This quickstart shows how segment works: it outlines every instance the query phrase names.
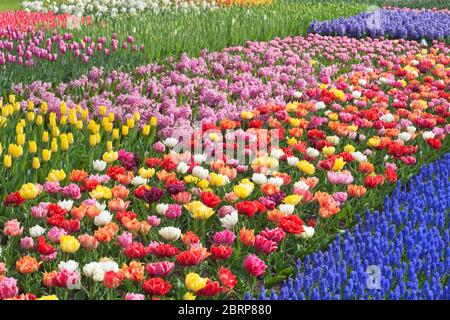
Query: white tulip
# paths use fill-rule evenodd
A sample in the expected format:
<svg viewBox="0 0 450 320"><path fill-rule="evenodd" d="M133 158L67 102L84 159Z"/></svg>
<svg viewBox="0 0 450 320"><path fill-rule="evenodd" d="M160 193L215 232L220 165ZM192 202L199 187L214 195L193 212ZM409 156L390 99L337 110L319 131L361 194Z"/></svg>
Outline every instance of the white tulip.
<svg viewBox="0 0 450 320"><path fill-rule="evenodd" d="M252 181L257 184L260 185L267 183L267 177L263 174L257 173L253 173L252 177Z"/></svg>
<svg viewBox="0 0 450 320"><path fill-rule="evenodd" d="M205 160L206 162L207 156L208 155L202 154L195 154L193 157L195 163L200 163L200 164L204 162Z"/></svg>
<svg viewBox="0 0 450 320"><path fill-rule="evenodd" d="M106 204L103 204L97 201L96 201L95 205L98 210L101 211L105 210L106 208Z"/></svg>
<svg viewBox="0 0 450 320"><path fill-rule="evenodd" d="M289 157L287 158L287 162L289 166L297 166L295 165L299 162L299 158L292 156L294 157Z"/></svg>
<svg viewBox="0 0 450 320"><path fill-rule="evenodd" d="M195 166L192 170L192 175L201 179L206 179L209 175L209 171L206 169L200 166Z"/></svg>
<svg viewBox="0 0 450 320"><path fill-rule="evenodd" d="M303 94L301 92L297 91L296 90L293 94L293 95L295 99L299 99L302 98Z"/></svg>
<svg viewBox="0 0 450 320"><path fill-rule="evenodd" d="M312 158L314 158L318 157L320 153L317 149L310 147L308 147L306 151L307 155Z"/></svg>
<svg viewBox="0 0 450 320"><path fill-rule="evenodd" d="M359 151L357 151L350 154L355 158L355 160L359 162L363 162L367 161L367 156L366 156L362 153Z"/></svg>
<svg viewBox="0 0 450 320"><path fill-rule="evenodd" d="M59 271L67 270L70 271L74 271L72 272L78 271L79 264L75 261L73 260L69 260L67 261L63 261L59 262L58 267Z"/></svg>
<svg viewBox="0 0 450 320"><path fill-rule="evenodd" d="M97 160L93 161L93 167L95 171L99 172L103 171L106 167L107 163L105 161L101 160Z"/></svg>
<svg viewBox="0 0 450 320"><path fill-rule="evenodd" d="M271 152L271 157L278 159L280 159L284 154L284 152L280 149L272 149Z"/></svg>
<svg viewBox="0 0 450 320"><path fill-rule="evenodd" d="M386 113L388 114L385 114L379 118L381 121L386 122L392 122L394 120L394 116L390 113Z"/></svg>
<svg viewBox="0 0 450 320"><path fill-rule="evenodd" d="M167 210L168 210L169 205L168 204L160 203L156 205L156 212L160 215L164 216L165 215Z"/></svg>
<svg viewBox="0 0 450 320"><path fill-rule="evenodd" d="M29 231L30 236L34 238L41 236L44 234L45 230L44 228L38 225L35 226L30 228Z"/></svg>
<svg viewBox="0 0 450 320"><path fill-rule="evenodd" d="M132 179L131 184L135 186L143 185L147 184L148 180L148 179L142 177L138 175L139 176L136 176Z"/></svg>
<svg viewBox="0 0 450 320"><path fill-rule="evenodd" d="M315 106L317 110L325 109L326 107L325 103L322 101L315 103Z"/></svg>
<svg viewBox="0 0 450 320"><path fill-rule="evenodd" d="M177 172L181 174L185 174L188 171L189 167L185 162L180 162L177 167Z"/></svg>
<svg viewBox="0 0 450 320"><path fill-rule="evenodd" d="M159 230L159 235L164 239L168 241L175 241L179 239L181 235L181 231L179 228L173 227L164 227Z"/></svg>
<svg viewBox="0 0 450 320"><path fill-rule="evenodd" d="M99 215L97 215L94 219L94 224L97 226L103 226L109 223L112 219L112 215L109 211L105 210L103 211L101 211Z"/></svg>
<svg viewBox="0 0 450 320"><path fill-rule="evenodd" d="M355 99L359 99L361 96L361 91L356 90L352 92L352 97Z"/></svg>
<svg viewBox="0 0 450 320"><path fill-rule="evenodd" d="M300 180L295 183L294 184L294 189L307 191L308 189L309 191L309 185L305 183L306 182Z"/></svg>
<svg viewBox="0 0 450 320"><path fill-rule="evenodd" d="M435 134L433 132L429 131L424 131L422 135L424 140L431 139L429 138L434 138L435 136Z"/></svg>
<svg viewBox="0 0 450 320"><path fill-rule="evenodd" d="M288 204L283 204L279 205L279 210L285 214L287 214L289 215L293 213L295 208L295 206Z"/></svg>
<svg viewBox="0 0 450 320"><path fill-rule="evenodd" d="M59 206L64 209L68 211L70 211L72 209L73 205L74 202L71 200L62 200L57 202L58 206Z"/></svg>
<svg viewBox="0 0 450 320"><path fill-rule="evenodd" d="M238 215L237 211L234 210L229 214L222 218L220 218L220 220L222 227L229 229L233 228L237 223L238 221Z"/></svg>
<svg viewBox="0 0 450 320"><path fill-rule="evenodd" d="M171 137L166 138L163 142L164 144L165 145L170 148L172 148L177 145L178 141L178 139Z"/></svg>
<svg viewBox="0 0 450 320"><path fill-rule="evenodd" d="M284 184L284 180L280 177L272 177L268 179L268 183L272 184L278 187L280 187Z"/></svg>
<svg viewBox="0 0 450 320"><path fill-rule="evenodd" d="M411 135L410 133L406 132L402 132L398 134L398 137L401 141L406 142L410 140L412 136Z"/></svg>
<svg viewBox="0 0 450 320"><path fill-rule="evenodd" d="M300 234L300 237L306 239L311 238L313 237L315 233L315 229L313 227L305 226L303 228L304 231Z"/></svg>

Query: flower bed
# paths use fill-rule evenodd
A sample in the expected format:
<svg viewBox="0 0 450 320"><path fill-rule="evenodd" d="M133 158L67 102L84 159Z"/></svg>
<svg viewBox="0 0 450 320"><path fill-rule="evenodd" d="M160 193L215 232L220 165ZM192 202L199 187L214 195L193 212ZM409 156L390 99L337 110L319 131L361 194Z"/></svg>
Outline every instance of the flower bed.
<svg viewBox="0 0 450 320"><path fill-rule="evenodd" d="M449 10L431 10L425 9L421 10L403 9L393 9L391 8L362 13L348 18L341 18L320 22L316 21L310 24L309 32L317 33L323 35L330 35L347 36L361 38L368 36L373 37L378 37L382 36L390 38L403 39L419 40L424 38L429 39L450 39L450 30L447 25L450 25L450 14Z"/></svg>
<svg viewBox="0 0 450 320"><path fill-rule="evenodd" d="M182 131L183 143L189 148L177 152L180 140L177 135L156 141L156 116L138 126L142 114L135 112L120 120L103 105L93 115L86 109L61 103L57 110L42 101L35 104L31 99L21 105L12 95L2 108L2 148L3 167L0 171L4 210L1 218L4 247L2 273L3 298L34 298L38 296L77 299L142 299L146 296L183 299L236 297L253 288L258 279L267 281L286 268L286 262L313 249L337 233L341 223L353 219L345 209L384 195L398 179L408 177L413 167L449 150L448 95L445 91L449 76L445 69L446 55L440 53L445 47L431 49L415 56L398 56L398 66L392 72L363 65L327 84L325 74L321 84L305 91L306 101L281 105L269 103L241 112L238 119L205 120L200 127ZM220 149L233 152L221 155Z"/></svg>
<svg viewBox="0 0 450 320"><path fill-rule="evenodd" d="M408 184L403 186L398 185L393 194L385 200L383 212L366 213L362 218L358 217L359 222L354 230L347 230L343 236L338 236L326 251L314 253L297 262L295 276L284 283L278 293L274 290L269 294L263 288L258 298L275 300L296 299L388 299L397 300L404 299L445 300L450 299L450 287L448 283L448 275L450 236L450 230L448 214L450 207L450 186L449 181L450 155L446 154L442 159L421 168L420 173L412 178ZM247 299L253 298L247 293Z"/></svg>
<svg viewBox="0 0 450 320"><path fill-rule="evenodd" d="M366 5L357 5L347 6L345 2L319 3L308 0L299 2L279 1L269 6L259 6L249 9L234 6L223 10L187 11L166 12L162 14L147 11L136 16L125 16L115 19L100 19L78 29L70 30L74 42L81 43L84 37L89 37L94 40L101 38L111 39L118 34L121 41L129 35L133 37L136 44L146 44L144 55L128 50L119 50L122 54L105 56L95 48L95 60L91 57L87 64L71 55L48 64L37 64L30 68L25 69L21 66L13 65L2 67L2 77L0 77L0 86L3 94L7 94L13 83L29 83L36 80L50 82L54 85L72 80L88 73L93 66L103 67L105 72L117 71L131 71L140 66L153 62L164 63L167 57L178 57L183 53L196 58L203 48L207 48L212 51L221 50L232 45L239 45L250 39L257 41L267 41L277 36L284 37L291 34L305 35L312 16L322 19L329 19L339 15L348 16L363 11ZM60 54L53 46L52 54ZM7 29L8 22L1 27ZM66 32L60 29L59 34Z"/></svg>
<svg viewBox="0 0 450 320"><path fill-rule="evenodd" d="M87 25L91 23L91 18L88 17L82 18L75 17L68 14L55 14L51 12L44 13L32 12L28 12L20 10L8 11L0 12L0 25L3 33L7 29L18 30L22 32L32 29L45 29L66 28L68 29L81 27L81 25Z"/></svg>
<svg viewBox="0 0 450 320"><path fill-rule="evenodd" d="M422 99L412 88L427 90L430 85L423 82L423 74L434 68L433 63L437 65L436 76L443 81L436 87L431 86L433 93L430 99L436 99L432 104L440 103L448 107L448 96L445 92L448 87L448 46L442 43L436 43L429 56L420 54L422 49L417 42L339 38L311 35L306 38L301 37L277 39L267 43L248 42L247 46L229 48L220 53L203 51L200 58L191 58L185 55L178 61L169 60L167 66L154 64L137 68L132 74L117 72L105 74L99 69L95 69L85 77L54 87L49 83L36 82L26 86L18 85L13 87L15 93L38 104L44 100L52 111L57 111L62 100L71 108L78 104L90 110L98 117L101 105L123 121L136 112L141 112L143 123L153 116L159 119L161 135L168 137L174 127L190 128L193 119L214 122L221 118L237 119L241 112L268 103L284 104L293 100L314 104L321 101L329 107L343 102L365 105L375 94L384 107L390 96L400 100L395 104L403 108L410 95L414 101ZM341 96L333 95L342 85ZM361 79L361 83L354 82L352 78ZM412 58L414 54L419 55L417 60ZM347 82L344 87L340 82ZM380 86L386 90L379 90Z"/></svg>
<svg viewBox="0 0 450 320"><path fill-rule="evenodd" d="M158 0L116 0L112 1L106 0L69 0L67 1L43 0L22 1L22 6L27 10L41 12L46 12L50 11L60 13L74 14L82 16L91 15L95 17L109 17L114 18L121 15L128 15L135 16L146 11L160 12L164 11L203 10L213 10L221 7L240 6L253 6L270 4L273 0L240 0L236 1L210 0L196 0L192 1L180 0L172 0L168 1Z"/></svg>

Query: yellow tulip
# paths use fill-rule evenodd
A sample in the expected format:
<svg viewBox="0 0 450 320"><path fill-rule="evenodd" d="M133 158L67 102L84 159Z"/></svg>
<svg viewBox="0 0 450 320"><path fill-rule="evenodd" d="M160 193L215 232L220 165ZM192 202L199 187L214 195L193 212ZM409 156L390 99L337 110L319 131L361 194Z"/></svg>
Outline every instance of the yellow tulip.
<svg viewBox="0 0 450 320"><path fill-rule="evenodd" d="M370 147L376 147L380 145L381 141L379 137L377 136L373 136L375 137L372 137L368 140L367 145Z"/></svg>
<svg viewBox="0 0 450 320"><path fill-rule="evenodd" d="M104 116L105 114L106 116L106 106L103 105L99 107L99 111L100 115Z"/></svg>
<svg viewBox="0 0 450 320"><path fill-rule="evenodd" d="M29 153L33 154L37 152L37 145L36 141L32 140L31 139L28 143L28 149Z"/></svg>
<svg viewBox="0 0 450 320"><path fill-rule="evenodd" d="M133 129L135 125L135 119L133 118L128 118L126 122L128 127L131 129Z"/></svg>
<svg viewBox="0 0 450 320"><path fill-rule="evenodd" d="M44 131L42 135L42 139L41 137L42 142L43 142L47 143L49 140L49 133L48 131Z"/></svg>
<svg viewBox="0 0 450 320"><path fill-rule="evenodd" d="M89 114L88 110L87 109L83 109L81 112L82 119L85 120L88 118Z"/></svg>
<svg viewBox="0 0 450 320"><path fill-rule="evenodd" d="M214 213L213 209L209 207L208 207L201 202L199 201L194 201L184 205L184 206L189 213L190 213L193 218L201 220L205 220L211 217Z"/></svg>
<svg viewBox="0 0 450 320"><path fill-rule="evenodd" d="M99 184L96 188L89 193L90 196L96 199L111 199L112 195L112 194L111 190L107 187L100 185Z"/></svg>
<svg viewBox="0 0 450 320"><path fill-rule="evenodd" d="M40 161L38 157L34 157L32 163L32 168L36 170L40 168Z"/></svg>
<svg viewBox="0 0 450 320"><path fill-rule="evenodd" d="M41 126L43 123L43 119L42 115L38 115L36 118L36 122L35 122L37 126Z"/></svg>
<svg viewBox="0 0 450 320"><path fill-rule="evenodd" d="M292 118L288 121L290 121L290 125L293 127L297 127L300 126L300 122L301 123L300 119L296 118Z"/></svg>
<svg viewBox="0 0 450 320"><path fill-rule="evenodd" d="M67 151L69 148L69 142L66 134L62 134L60 137L61 149L63 151Z"/></svg>
<svg viewBox="0 0 450 320"><path fill-rule="evenodd" d="M241 118L247 120L251 119L255 116L254 113L253 113L250 111L242 111L241 116Z"/></svg>
<svg viewBox="0 0 450 320"><path fill-rule="evenodd" d="M63 115L65 116L61 116L59 123L61 126L62 126L67 124L67 120L68 120L67 116Z"/></svg>
<svg viewBox="0 0 450 320"><path fill-rule="evenodd" d="M16 136L16 141L18 145L23 145L25 143L26 137L25 139L25 134L21 134Z"/></svg>
<svg viewBox="0 0 450 320"><path fill-rule="evenodd" d="M53 112L51 112L49 116L49 126L51 127L55 127L57 125L56 120L56 114Z"/></svg>
<svg viewBox="0 0 450 320"><path fill-rule="evenodd" d="M27 121L29 122L33 122L35 119L35 113L33 112L28 112L27 115Z"/></svg>
<svg viewBox="0 0 450 320"><path fill-rule="evenodd" d="M107 141L106 146L107 151L109 151L113 150L113 145L112 141Z"/></svg>
<svg viewBox="0 0 450 320"><path fill-rule="evenodd" d="M51 150L45 149L43 149L42 152L42 158L44 162L46 162L50 161L52 153Z"/></svg>
<svg viewBox="0 0 450 320"><path fill-rule="evenodd" d="M34 199L39 193L39 187L36 185L32 183L28 183L23 185L22 185L20 189L19 188L19 193L22 198L27 200L32 199Z"/></svg>
<svg viewBox="0 0 450 320"><path fill-rule="evenodd" d="M199 180L198 178L191 175L188 175L183 178L184 182L188 184L193 183L197 183L198 179Z"/></svg>
<svg viewBox="0 0 450 320"><path fill-rule="evenodd" d="M69 144L72 144L74 140L73 135L70 131L67 135L67 137Z"/></svg>
<svg viewBox="0 0 450 320"><path fill-rule="evenodd" d="M200 180L197 184L197 186L203 190L204 190L209 187L209 181L205 179Z"/></svg>
<svg viewBox="0 0 450 320"><path fill-rule="evenodd" d="M226 176L212 172L210 175L210 177L209 181L211 185L219 187L224 186L227 182Z"/></svg>
<svg viewBox="0 0 450 320"><path fill-rule="evenodd" d="M14 144L9 144L8 149L8 153L15 158L21 157L23 153L23 149L22 146Z"/></svg>
<svg viewBox="0 0 450 320"><path fill-rule="evenodd" d="M77 120L75 125L78 130L81 130L83 127L83 122L81 120Z"/></svg>
<svg viewBox="0 0 450 320"><path fill-rule="evenodd" d="M296 144L297 143L297 139L294 137L293 137L289 139L288 140L287 142L289 146L292 146Z"/></svg>
<svg viewBox="0 0 450 320"><path fill-rule="evenodd" d="M10 155L4 155L3 162L3 166L6 168L10 168L12 165L12 159Z"/></svg>
<svg viewBox="0 0 450 320"><path fill-rule="evenodd" d="M183 299L184 300L195 300L196 298L196 296L190 292L188 292L184 294Z"/></svg>
<svg viewBox="0 0 450 320"><path fill-rule="evenodd" d="M311 175L315 173L315 168L312 164L305 160L302 160L297 163L297 168L301 170L303 172L309 175Z"/></svg>
<svg viewBox="0 0 450 320"><path fill-rule="evenodd" d="M121 133L123 136L127 136L129 132L129 127L127 125L123 125L121 131Z"/></svg>
<svg viewBox="0 0 450 320"><path fill-rule="evenodd" d="M47 295L36 299L37 300L59 300L57 296L55 295Z"/></svg>
<svg viewBox="0 0 450 320"><path fill-rule="evenodd" d="M59 128L56 126L54 127L52 127L52 137L56 137L59 136L60 132Z"/></svg>
<svg viewBox="0 0 450 320"><path fill-rule="evenodd" d="M15 102L13 105L14 112L17 112L21 110L21 106L19 102Z"/></svg>
<svg viewBox="0 0 450 320"><path fill-rule="evenodd" d="M108 115L108 119L110 122L114 122L115 118L115 117L114 113L110 112Z"/></svg>
<svg viewBox="0 0 450 320"><path fill-rule="evenodd" d="M89 138L89 143L91 146L95 146L97 143L96 136L91 134Z"/></svg>
<svg viewBox="0 0 450 320"><path fill-rule="evenodd" d="M113 125L112 123L108 121L109 122L105 122L103 125L103 127L106 132L110 132L112 131L114 126Z"/></svg>
<svg viewBox="0 0 450 320"><path fill-rule="evenodd" d="M119 131L116 127L116 129L113 129L112 134L112 139L115 140L119 139Z"/></svg>
<svg viewBox="0 0 450 320"><path fill-rule="evenodd" d="M66 177L66 175L63 169L57 170L56 169L52 169L49 173L47 177L47 181L52 182L59 182L65 179Z"/></svg>
<svg viewBox="0 0 450 320"><path fill-rule="evenodd" d="M190 290L196 292L204 288L206 285L208 279L200 277L200 275L196 273L192 272L188 274L187 273L185 280L185 286Z"/></svg>
<svg viewBox="0 0 450 320"><path fill-rule="evenodd" d="M296 102L291 102L293 103L288 103L286 106L286 110L289 112L293 112L297 111L298 107L299 104Z"/></svg>
<svg viewBox="0 0 450 320"><path fill-rule="evenodd" d="M146 179L153 177L155 173L155 169L153 168L146 169L143 167L141 167L138 172L138 174L142 177Z"/></svg>
<svg viewBox="0 0 450 320"><path fill-rule="evenodd" d="M356 152L354 151L356 150L355 147L349 144L348 144L344 147L344 151L350 153Z"/></svg>
<svg viewBox="0 0 450 320"><path fill-rule="evenodd" d="M340 157L336 159L332 168L333 171L339 171L344 167L346 163L343 159L344 158Z"/></svg>
<svg viewBox="0 0 450 320"><path fill-rule="evenodd" d="M66 115L67 111L67 106L65 102L63 102L65 101L61 102L60 107L60 114L62 115Z"/></svg>
<svg viewBox="0 0 450 320"><path fill-rule="evenodd" d="M153 115L150 119L150 126L152 127L156 127L157 125L157 118L154 116Z"/></svg>
<svg viewBox="0 0 450 320"><path fill-rule="evenodd" d="M114 151L108 151L104 153L102 158L103 160L104 161L108 163L114 162L118 157L118 153Z"/></svg>
<svg viewBox="0 0 450 320"><path fill-rule="evenodd" d="M244 199L248 197L253 191L253 187L249 184L243 183L241 183L233 187L233 191L236 195L238 197L241 199Z"/></svg>
<svg viewBox="0 0 450 320"><path fill-rule="evenodd" d="M46 114L48 110L48 106L46 102L43 102L40 107L40 113L42 114Z"/></svg>
<svg viewBox="0 0 450 320"><path fill-rule="evenodd" d="M335 153L335 147L329 146L331 147L326 146L324 148L323 146L322 153L323 155L328 156L326 155L331 155Z"/></svg>
<svg viewBox="0 0 450 320"><path fill-rule="evenodd" d="M58 144L56 138L53 138L51 142L51 150L54 154L55 153L58 151Z"/></svg>
<svg viewBox="0 0 450 320"><path fill-rule="evenodd" d="M291 194L293 195L286 196L283 201L284 203L296 206L301 200L302 198L303 197L297 194Z"/></svg>
<svg viewBox="0 0 450 320"><path fill-rule="evenodd" d="M337 114L333 112L334 113L329 113L328 116L329 119L333 121L337 121L339 117L338 114Z"/></svg>
<svg viewBox="0 0 450 320"><path fill-rule="evenodd" d="M142 129L142 133L144 136L148 136L150 133L150 129L151 129L150 125L144 125Z"/></svg>

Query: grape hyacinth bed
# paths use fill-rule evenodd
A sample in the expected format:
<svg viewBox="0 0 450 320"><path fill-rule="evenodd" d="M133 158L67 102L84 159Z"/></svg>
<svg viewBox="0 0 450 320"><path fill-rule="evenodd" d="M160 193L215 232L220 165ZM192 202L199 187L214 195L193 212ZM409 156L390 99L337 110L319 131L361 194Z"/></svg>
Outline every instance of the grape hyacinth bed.
<svg viewBox="0 0 450 320"><path fill-rule="evenodd" d="M429 39L450 39L450 10L437 10L425 9L421 10L415 9L398 9L390 8L361 13L357 15L346 18L341 18L325 21L315 21L310 25L309 32L327 35L348 36L358 38L369 36L374 38L379 37L385 37L399 39L408 39L412 40Z"/></svg>
<svg viewBox="0 0 450 320"><path fill-rule="evenodd" d="M410 182L402 186L398 184L393 194L385 199L383 211L367 212L364 216L358 215L358 224L354 230L347 230L343 236L339 235L326 251L314 253L295 263L296 276L284 282L278 293L274 290L267 292L263 287L258 297L260 299L284 300L323 299L449 299L450 295L449 275L450 267L450 228L448 215L450 208L450 154L446 154L442 159L422 167L420 173L412 178ZM369 279L371 275L380 279ZM246 298L250 299L251 295L247 293Z"/></svg>

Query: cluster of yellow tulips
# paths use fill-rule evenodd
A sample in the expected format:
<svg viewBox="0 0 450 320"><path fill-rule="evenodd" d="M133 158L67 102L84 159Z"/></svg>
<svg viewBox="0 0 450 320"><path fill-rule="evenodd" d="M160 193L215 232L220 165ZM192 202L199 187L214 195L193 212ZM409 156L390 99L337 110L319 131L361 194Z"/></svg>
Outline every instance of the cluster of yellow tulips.
<svg viewBox="0 0 450 320"><path fill-rule="evenodd" d="M47 103L43 102L37 106L30 100L26 104L18 102L14 95L10 95L6 103L0 100L1 113L0 118L0 156L2 160L1 177L4 192L13 189L21 184L21 177L27 176L30 180L35 181L47 176L51 168L62 167L69 169L82 166L90 167L94 159L100 158L109 163L117 159L117 150L131 144L137 139L141 142L142 150L147 149L156 135L157 118L153 117L148 123L139 128L140 114L137 112L128 118L124 124L117 122L113 113L106 113L106 107L100 107L101 118L95 120L88 110L78 105L74 108L68 108L66 103L62 102L57 113L49 110ZM85 152L86 145L91 147L90 152Z"/></svg>

